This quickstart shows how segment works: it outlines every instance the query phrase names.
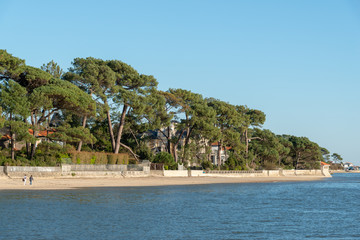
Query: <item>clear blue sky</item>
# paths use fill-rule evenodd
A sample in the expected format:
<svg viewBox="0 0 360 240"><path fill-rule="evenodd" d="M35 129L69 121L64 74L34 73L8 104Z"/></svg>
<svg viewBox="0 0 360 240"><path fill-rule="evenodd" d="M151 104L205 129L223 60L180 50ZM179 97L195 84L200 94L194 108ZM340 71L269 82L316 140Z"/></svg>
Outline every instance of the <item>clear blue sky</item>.
<svg viewBox="0 0 360 240"><path fill-rule="evenodd" d="M90 56L105 59L119 59L131 65L141 73L154 75L158 79L160 89L177 88L187 89L207 97L213 97L233 104L244 105L264 111L268 117L264 127L278 134L288 134L307 137L333 153L339 153L347 161L360 164L360 49L360 0L303 0L299 1L277 0L254 0L240 1L213 0L113 1L19 1L1 0L0 5L0 49L5 49L15 56L25 59L28 65L39 67L53 59L66 71L74 58Z"/></svg>

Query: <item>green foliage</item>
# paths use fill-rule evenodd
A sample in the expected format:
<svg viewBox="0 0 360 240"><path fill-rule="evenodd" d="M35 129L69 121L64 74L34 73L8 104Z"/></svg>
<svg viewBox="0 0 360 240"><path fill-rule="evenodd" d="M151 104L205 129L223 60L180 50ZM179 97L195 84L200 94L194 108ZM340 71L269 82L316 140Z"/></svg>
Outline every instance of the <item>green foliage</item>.
<svg viewBox="0 0 360 240"><path fill-rule="evenodd" d="M285 135L280 136L285 140L291 143L289 146L290 150L289 155L293 160L293 164L292 164L295 169L320 168L320 161L323 159L321 149L317 144L311 141L305 137L300 137Z"/></svg>
<svg viewBox="0 0 360 240"><path fill-rule="evenodd" d="M208 105L215 110L216 114L216 120L214 123L219 132L216 140L220 144L220 148L227 146L231 146L233 151L240 152L244 147L241 141L241 134L239 131L245 123L246 119L237 109L236 107L230 104L210 97L207 101ZM218 154L218 158L220 157Z"/></svg>
<svg viewBox="0 0 360 240"><path fill-rule="evenodd" d="M5 118L2 113L2 109L0 106L0 128L2 128L3 127L5 122Z"/></svg>
<svg viewBox="0 0 360 240"><path fill-rule="evenodd" d="M62 146L56 143L47 142L43 142L38 145L38 146L34 160L32 162L37 166L55 166L60 164L61 162L61 155L66 154Z"/></svg>
<svg viewBox="0 0 360 240"><path fill-rule="evenodd" d="M48 86L47 84L38 88L35 91L38 96L42 96L47 99L48 103L50 101L52 107L59 109L62 109L70 111L75 114L80 116L87 115L94 115L96 107L94 100L87 94L82 91L77 87L75 85L63 80L54 79L49 82Z"/></svg>
<svg viewBox="0 0 360 240"><path fill-rule="evenodd" d="M46 71L44 72L50 73L53 77L57 78L61 78L64 72L63 71L58 64L51 60L50 62L41 66L41 70Z"/></svg>
<svg viewBox="0 0 360 240"><path fill-rule="evenodd" d="M4 155L1 155L0 153L0 166L10 165L8 163L8 161L12 161L9 159Z"/></svg>
<svg viewBox="0 0 360 240"><path fill-rule="evenodd" d="M246 159L241 155L236 154L236 152L230 152L229 155L228 159L225 162L225 166L227 170L247 170L246 163Z"/></svg>
<svg viewBox="0 0 360 240"><path fill-rule="evenodd" d="M138 154L140 159L145 160L147 160L152 161L154 157L154 153L151 150L146 144L142 142L135 150L136 154Z"/></svg>
<svg viewBox="0 0 360 240"><path fill-rule="evenodd" d="M212 170L214 167L212 163L210 161L206 160L207 161L203 161L201 164L202 168L208 170Z"/></svg>
<svg viewBox="0 0 360 240"><path fill-rule="evenodd" d="M164 163L164 168L170 169L174 170L177 169L177 164L174 160L173 156L170 154L166 152L161 152L157 154L156 154L152 162L155 163Z"/></svg>
<svg viewBox="0 0 360 240"><path fill-rule="evenodd" d="M2 78L7 78L12 79L19 75L21 67L25 66L25 61L16 57L15 57L10 54L5 50L0 49L0 80L2 75L4 77Z"/></svg>
<svg viewBox="0 0 360 240"><path fill-rule="evenodd" d="M180 140L184 139L183 149L181 159L182 162L186 161L189 153L191 152L189 143L191 139L201 136L208 139L213 139L218 133L218 129L213 125L216 118L216 112L212 108L208 106L206 101L203 99L202 95L194 93L190 91L182 89L169 89L168 93L163 94L166 98L168 107L171 107L174 118L180 121L176 126L177 132L172 138L175 150L178 146Z"/></svg>
<svg viewBox="0 0 360 240"><path fill-rule="evenodd" d="M335 163L340 162L344 159L339 155L340 154L335 153L334 152L331 156Z"/></svg>
<svg viewBox="0 0 360 240"><path fill-rule="evenodd" d="M65 123L57 128L55 133L50 136L52 139L69 143L76 143L80 141L83 141L83 143L88 144L93 144L96 142L96 138L90 133L90 129L85 129L81 127L70 127L70 124Z"/></svg>
<svg viewBox="0 0 360 240"><path fill-rule="evenodd" d="M131 159L130 159L128 154L126 153L114 154L110 153L98 152L70 152L69 155L71 158L73 163L80 164L128 164Z"/></svg>
<svg viewBox="0 0 360 240"><path fill-rule="evenodd" d="M24 118L28 117L30 115L29 104L27 97L26 98L27 93L26 89L21 86L21 85L11 80L7 82L5 82L1 85L0 86L0 105L3 111L4 112L13 115L13 117L18 116L20 116Z"/></svg>
<svg viewBox="0 0 360 240"><path fill-rule="evenodd" d="M262 111L242 106L237 106L212 98L205 99L199 94L183 89L170 89L165 92L157 90L157 81L154 76L141 74L128 64L118 60L105 60L93 58L75 58L68 73L64 74L61 68L53 61L43 65L40 69L25 65L25 61L11 55L4 50L0 50L0 127L4 126L11 137L12 150L1 156L0 163L14 165L55 165L70 156L73 163L104 164L125 164L136 161L127 155L117 154L97 153L101 151L107 152L132 151L141 158L164 163L167 170L177 168L176 162L201 164L208 169L213 166L208 160L211 143L218 142L220 146L230 149L230 156L221 168L234 170L245 169L272 169L280 167L286 169L320 168L320 160L329 162L331 158L336 162L342 162L342 157L336 153L330 155L329 151L306 138L286 135L278 136L268 130L258 129L264 124L266 116ZM176 159L167 153L161 153L155 156L148 146L149 138L139 139L145 131L158 129L162 134L162 141L166 144L167 152L171 152ZM45 138L50 141L62 141L68 146L77 146L80 141L88 152L65 154L69 150L52 143L43 143L36 149L35 140L39 138L38 133L44 129L53 132ZM33 147L14 152L15 141L32 144ZM175 129L171 134L163 129L169 126L171 120L176 120ZM59 124L50 124L50 120L54 113L60 115ZM29 135L29 129L33 130L33 135ZM31 120L31 125L26 122Z"/></svg>
<svg viewBox="0 0 360 240"><path fill-rule="evenodd" d="M90 160L90 164L95 164L96 158L96 156L92 156Z"/></svg>

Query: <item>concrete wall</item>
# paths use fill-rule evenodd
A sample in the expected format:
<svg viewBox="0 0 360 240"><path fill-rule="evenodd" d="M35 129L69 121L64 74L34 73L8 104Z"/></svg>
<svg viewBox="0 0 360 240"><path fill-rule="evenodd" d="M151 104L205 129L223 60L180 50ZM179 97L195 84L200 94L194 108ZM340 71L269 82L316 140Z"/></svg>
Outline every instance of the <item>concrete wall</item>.
<svg viewBox="0 0 360 240"><path fill-rule="evenodd" d="M56 177L61 176L62 171L60 167L42 167L22 166L5 166L4 169L4 173L8 175L9 177L14 178L22 178L25 174L28 176L32 175L35 177Z"/></svg>
<svg viewBox="0 0 360 240"><path fill-rule="evenodd" d="M150 176L157 177L164 176L164 171L162 170L150 170Z"/></svg>
<svg viewBox="0 0 360 240"><path fill-rule="evenodd" d="M295 170L282 170L282 175L285 176L295 176Z"/></svg>
<svg viewBox="0 0 360 240"><path fill-rule="evenodd" d="M266 170L268 171L265 170L266 173L267 171L267 176L272 177L276 177L281 176L281 170Z"/></svg>
<svg viewBox="0 0 360 240"><path fill-rule="evenodd" d="M331 177L328 168L321 168L323 169L303 170L281 170L283 169L275 170L250 171L215 171L217 170L210 171L206 171L192 170L191 172L191 176L200 176L223 177L269 177L292 176L320 176Z"/></svg>
<svg viewBox="0 0 360 240"><path fill-rule="evenodd" d="M145 165L89 165L85 164L81 165L65 165L65 164L60 167L47 167L15 166L6 166L0 168L0 176L15 178L22 178L25 174L28 176L32 175L35 177L145 177L150 175L150 167Z"/></svg>
<svg viewBox="0 0 360 240"><path fill-rule="evenodd" d="M310 170L282 170L282 175L285 176L304 176L308 175L317 176L322 176L331 177L330 173L329 173L328 169L314 169Z"/></svg>
<svg viewBox="0 0 360 240"><path fill-rule="evenodd" d="M68 170L69 166L70 167L70 171L127 171L128 167L127 165L103 165L85 164L76 164L72 165L63 165L63 170ZM140 167L139 170L142 170L142 167Z"/></svg>
<svg viewBox="0 0 360 240"><path fill-rule="evenodd" d="M323 175L327 177L331 177L331 175L329 169L330 166L328 165L324 165L323 167L322 165L321 171Z"/></svg>
<svg viewBox="0 0 360 240"><path fill-rule="evenodd" d="M191 176L194 177L202 177L206 176L206 175L205 171L201 170L191 170L190 173Z"/></svg>
<svg viewBox="0 0 360 240"><path fill-rule="evenodd" d="M190 176L188 174L188 170L164 170L164 176L167 177L186 177Z"/></svg>
<svg viewBox="0 0 360 240"><path fill-rule="evenodd" d="M219 171L215 170L211 171L197 170L160 170L150 171L150 167L149 164L134 165L88 165L85 164L81 165L65 165L65 164L60 167L34 167L10 166L0 167L0 177L22 178L25 174L29 176L32 175L35 177L109 177L146 177L150 176L179 177L190 177L188 176L197 177L269 177L292 176L321 176L330 177L329 168L325 166L320 170L274 170L252 171L225 171L221 170Z"/></svg>
<svg viewBox="0 0 360 240"><path fill-rule="evenodd" d="M254 173L248 172L250 173L205 173L204 177L205 176L214 177L245 177L243 178L250 177L266 177L267 175L267 173L266 172L262 172L258 173L259 172L252 172Z"/></svg>
<svg viewBox="0 0 360 240"><path fill-rule="evenodd" d="M150 167L145 164L139 165L104 165L82 164L78 164L74 165L62 165L62 176L73 177L142 177L149 176L150 172Z"/></svg>
<svg viewBox="0 0 360 240"><path fill-rule="evenodd" d="M203 174L203 176L216 177L264 177L268 176L268 175L267 171L237 171L217 170L213 170L211 171L205 171Z"/></svg>
<svg viewBox="0 0 360 240"><path fill-rule="evenodd" d="M296 169L295 174L299 176L304 175L322 175L322 171L320 170L297 170Z"/></svg>

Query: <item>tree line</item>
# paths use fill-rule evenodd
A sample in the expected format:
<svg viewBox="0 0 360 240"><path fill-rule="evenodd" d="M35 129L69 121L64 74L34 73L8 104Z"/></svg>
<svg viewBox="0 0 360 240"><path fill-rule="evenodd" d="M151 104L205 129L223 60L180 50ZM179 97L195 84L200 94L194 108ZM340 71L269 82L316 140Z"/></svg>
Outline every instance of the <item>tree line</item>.
<svg viewBox="0 0 360 240"><path fill-rule="evenodd" d="M171 159L169 165L177 163L200 164L206 168L214 168L211 159L211 144L216 142L218 147L217 156L220 160L220 149L227 149L227 159L219 164L218 168L239 170L254 169L293 168L299 169L320 167L320 161L342 160L341 156L335 153L330 155L329 151L306 138L287 135L277 135L266 129L262 129L266 116L262 111L250 108L245 105L236 105L214 98L205 98L200 94L184 89L170 89L164 92L157 89L158 83L154 76L141 74L131 66L119 60L104 60L90 57L74 59L70 68L65 73L54 60L38 68L26 65L24 60L11 55L5 50L0 50L0 102L1 112L0 125L9 130L10 152L6 156L6 150L1 151L4 159L27 159L30 164L51 150L60 151L59 147L51 143L57 141L66 142L66 151L61 150L64 155L70 149L78 151L129 152L136 160L147 159L160 162L164 159ZM146 133L150 131L159 131L166 151L157 156L151 150L148 143L151 139ZM45 130L52 133L47 135L49 143L36 144L36 138L40 132ZM23 141L27 144L22 150L15 151L15 142ZM176 128L170 135L171 123Z"/></svg>

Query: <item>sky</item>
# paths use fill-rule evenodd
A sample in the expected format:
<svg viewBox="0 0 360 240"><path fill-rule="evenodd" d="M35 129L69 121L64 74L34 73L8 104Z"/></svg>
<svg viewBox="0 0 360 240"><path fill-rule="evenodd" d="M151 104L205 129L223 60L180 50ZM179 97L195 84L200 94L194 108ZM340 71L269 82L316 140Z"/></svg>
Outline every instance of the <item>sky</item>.
<svg viewBox="0 0 360 240"><path fill-rule="evenodd" d="M154 76L159 82L158 89L180 88L237 105L243 105L263 111L266 115L266 121L263 127L275 133L307 137L332 153L339 153L345 161L360 165L360 51L360 1L356 0L218 0L179 0L77 1L1 0L0 5L0 49L5 49L13 55L26 60L26 64L37 67L54 59L66 72L76 57L94 57L106 60L115 59L120 60L132 66L140 73Z"/></svg>

